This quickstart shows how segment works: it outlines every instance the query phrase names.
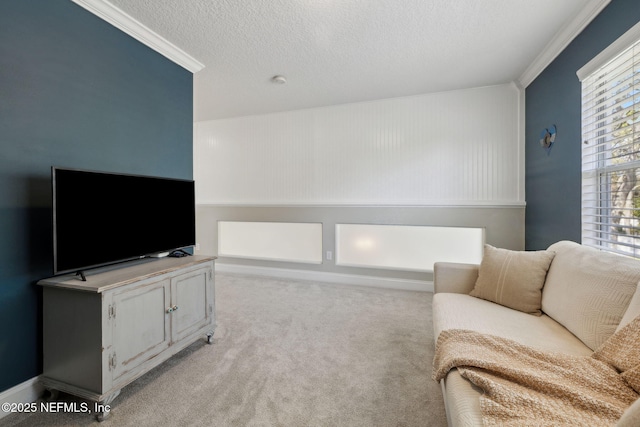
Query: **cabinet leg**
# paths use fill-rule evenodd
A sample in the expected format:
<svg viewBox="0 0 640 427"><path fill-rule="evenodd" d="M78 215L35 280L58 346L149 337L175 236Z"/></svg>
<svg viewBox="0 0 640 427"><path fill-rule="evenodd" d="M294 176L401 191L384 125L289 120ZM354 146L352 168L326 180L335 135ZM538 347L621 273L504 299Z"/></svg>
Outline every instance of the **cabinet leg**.
<svg viewBox="0 0 640 427"><path fill-rule="evenodd" d="M98 422L102 422L109 418L110 414L110 412L103 411L101 412L96 413L96 419Z"/></svg>
<svg viewBox="0 0 640 427"><path fill-rule="evenodd" d="M45 393L43 396L43 400L47 402L54 401L58 400L59 392L57 389L50 388L47 388L45 389Z"/></svg>
<svg viewBox="0 0 640 427"><path fill-rule="evenodd" d="M208 332L207 335L207 342L208 344L212 344L213 340L212 342L213 334L215 333L211 332Z"/></svg>
<svg viewBox="0 0 640 427"><path fill-rule="evenodd" d="M116 397L120 394L120 390L117 390L102 401L101 401L96 404L96 417L97 421L101 422L109 418L111 413L111 404Z"/></svg>

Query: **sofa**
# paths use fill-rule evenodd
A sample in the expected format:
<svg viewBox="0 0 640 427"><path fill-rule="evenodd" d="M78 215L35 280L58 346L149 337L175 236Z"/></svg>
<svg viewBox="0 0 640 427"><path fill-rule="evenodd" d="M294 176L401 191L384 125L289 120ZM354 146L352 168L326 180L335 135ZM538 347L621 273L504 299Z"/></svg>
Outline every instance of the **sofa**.
<svg viewBox="0 0 640 427"><path fill-rule="evenodd" d="M595 352L621 330L628 330L632 325L640 325L640 261L626 257L601 251L569 241L560 241L543 251L511 251L486 245L481 264L434 263L433 325L436 342L444 331L468 331L501 339L525 346L539 352L579 359L591 359ZM440 381L449 426L483 426L481 399L484 391L462 376L458 368L451 368ZM640 426L640 402L637 398L639 390L635 387L635 402L626 397L629 404L615 426ZM640 357L640 342L632 340L625 356ZM468 351L468 358L475 358L475 348Z"/></svg>

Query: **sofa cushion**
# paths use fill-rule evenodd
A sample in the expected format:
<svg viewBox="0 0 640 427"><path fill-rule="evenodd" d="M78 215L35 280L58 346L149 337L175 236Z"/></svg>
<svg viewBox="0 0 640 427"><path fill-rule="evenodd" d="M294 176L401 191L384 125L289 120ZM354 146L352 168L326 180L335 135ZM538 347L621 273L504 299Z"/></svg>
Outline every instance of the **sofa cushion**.
<svg viewBox="0 0 640 427"><path fill-rule="evenodd" d="M626 310L640 280L640 261L587 247L573 242L561 241L548 247L556 253L548 272L542 295L542 311L563 325L593 350L599 347L614 333Z"/></svg>
<svg viewBox="0 0 640 427"><path fill-rule="evenodd" d="M483 258L480 265L478 276L475 286L470 295L530 314L541 315L541 304L542 290L548 270L555 253L549 251L513 251L494 247L490 245L485 245Z"/></svg>
<svg viewBox="0 0 640 427"><path fill-rule="evenodd" d="M590 356L593 352L571 333L555 321L546 315L534 316L468 295L449 293L433 294L432 308L433 316L434 336L436 340L441 331L451 329L466 329L507 338L540 350L559 352L575 355Z"/></svg>

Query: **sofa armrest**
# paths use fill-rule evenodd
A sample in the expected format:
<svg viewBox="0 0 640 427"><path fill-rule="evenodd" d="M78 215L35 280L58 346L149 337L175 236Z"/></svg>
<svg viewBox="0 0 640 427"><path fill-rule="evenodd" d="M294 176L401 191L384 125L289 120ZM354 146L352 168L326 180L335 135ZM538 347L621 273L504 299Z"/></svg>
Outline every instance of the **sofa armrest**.
<svg viewBox="0 0 640 427"><path fill-rule="evenodd" d="M637 399L630 407L626 409L622 416L616 425L616 427L631 427L638 426L640 422L640 399Z"/></svg>
<svg viewBox="0 0 640 427"><path fill-rule="evenodd" d="M434 293L454 293L469 294L473 289L476 281L478 277L479 265L475 264L450 263L446 262L436 262L434 265Z"/></svg>

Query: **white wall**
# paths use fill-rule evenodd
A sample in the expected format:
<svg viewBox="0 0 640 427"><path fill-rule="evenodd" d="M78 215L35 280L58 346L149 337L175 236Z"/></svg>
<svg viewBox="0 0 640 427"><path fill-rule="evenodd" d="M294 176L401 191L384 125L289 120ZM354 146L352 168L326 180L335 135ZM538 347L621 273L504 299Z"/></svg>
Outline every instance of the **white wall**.
<svg viewBox="0 0 640 427"><path fill-rule="evenodd" d="M433 260L419 261L409 269L364 265L338 265L334 256L340 243L335 231L338 224L358 224L404 226L471 227L483 230L485 241L490 244L516 250L524 248L524 151L523 140L524 94L513 85L496 86L369 102L195 123L194 132L194 176L196 183L198 253L221 256L217 267L247 272L256 271L300 277L301 273L318 280L330 280L336 274L344 284L344 276L361 277L359 284L370 283L373 277L410 289L428 289ZM278 250L276 243L284 247L307 244L306 240L290 234L272 237L259 256L243 253L226 256L220 252L218 226L220 221L255 223L314 223L322 225L322 242L317 237L313 243L321 248L322 264L269 259ZM430 241L435 260L440 259L441 242ZM397 256L409 256L389 247L382 249ZM409 251L412 245L399 245Z"/></svg>
<svg viewBox="0 0 640 427"><path fill-rule="evenodd" d="M521 131L522 103L520 91L512 84L401 98L195 123L194 133L194 171L197 204L302 205L507 205L524 203L523 154Z"/></svg>

